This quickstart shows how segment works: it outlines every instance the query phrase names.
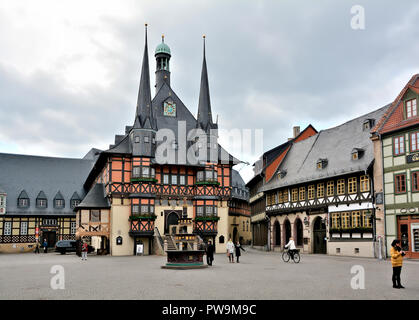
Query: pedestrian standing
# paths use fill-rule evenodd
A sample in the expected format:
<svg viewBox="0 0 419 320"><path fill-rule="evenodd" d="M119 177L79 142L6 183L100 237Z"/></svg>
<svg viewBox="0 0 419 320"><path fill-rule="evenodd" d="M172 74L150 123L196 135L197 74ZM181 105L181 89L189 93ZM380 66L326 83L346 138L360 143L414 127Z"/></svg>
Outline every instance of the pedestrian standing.
<svg viewBox="0 0 419 320"><path fill-rule="evenodd" d="M392 242L390 251L392 267L393 267L393 274L392 276L393 288L401 289L405 288L401 285L401 280L400 278L403 261L403 256L407 253L401 249L400 244L400 239L396 239Z"/></svg>
<svg viewBox="0 0 419 320"><path fill-rule="evenodd" d="M37 241L36 244L35 250L35 254L39 254L40 252L39 245L39 241Z"/></svg>
<svg viewBox="0 0 419 320"><path fill-rule="evenodd" d="M46 239L44 239L43 245L44 249L44 253L47 253L48 251L48 244Z"/></svg>
<svg viewBox="0 0 419 320"><path fill-rule="evenodd" d="M87 257L88 247L87 243L83 242L82 247L82 258L80 259L85 260L87 261Z"/></svg>
<svg viewBox="0 0 419 320"><path fill-rule="evenodd" d="M227 246L227 254L229 258L229 262L232 263L234 263L234 252L235 248L234 244L231 239L231 237L227 243L226 248Z"/></svg>
<svg viewBox="0 0 419 320"><path fill-rule="evenodd" d="M206 250L207 260L207 264L210 266L212 266L212 263L214 259L214 247L210 239L209 241Z"/></svg>
<svg viewBox="0 0 419 320"><path fill-rule="evenodd" d="M240 250L246 251L245 250L241 245L239 241L237 241L237 243L235 247L236 255L237 263L239 263L239 257L240 259L241 254Z"/></svg>

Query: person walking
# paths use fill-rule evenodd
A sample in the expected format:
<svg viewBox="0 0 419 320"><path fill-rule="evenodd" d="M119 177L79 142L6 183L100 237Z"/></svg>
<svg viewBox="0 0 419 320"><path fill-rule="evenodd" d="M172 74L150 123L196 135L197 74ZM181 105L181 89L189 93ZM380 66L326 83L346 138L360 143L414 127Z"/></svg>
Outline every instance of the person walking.
<svg viewBox="0 0 419 320"><path fill-rule="evenodd" d="M87 261L88 246L86 242L83 242L82 245L82 258L81 256L82 261L85 260Z"/></svg>
<svg viewBox="0 0 419 320"><path fill-rule="evenodd" d="M227 246L227 254L229 258L229 262L232 263L234 263L234 252L235 248L234 244L231 239L231 237L227 243L226 248Z"/></svg>
<svg viewBox="0 0 419 320"><path fill-rule="evenodd" d="M290 255L291 259L294 259L294 255L296 248L295 243L292 236L291 238L290 236L288 244L285 245L285 248L288 248L288 251Z"/></svg>
<svg viewBox="0 0 419 320"><path fill-rule="evenodd" d="M43 245L44 249L44 253L47 253L48 251L48 244L46 239L44 239Z"/></svg>
<svg viewBox="0 0 419 320"><path fill-rule="evenodd" d="M239 241L237 241L237 245L236 243L235 247L237 263L239 263L239 259L241 255L240 249L241 250L246 251L241 245Z"/></svg>
<svg viewBox="0 0 419 320"><path fill-rule="evenodd" d="M40 252L39 245L39 241L37 241L36 244L35 250L35 254L39 254Z"/></svg>
<svg viewBox="0 0 419 320"><path fill-rule="evenodd" d="M207 260L207 264L210 266L212 266L212 263L214 259L214 247L211 240L209 240L206 250Z"/></svg>
<svg viewBox="0 0 419 320"><path fill-rule="evenodd" d="M394 239L391 245L392 246L390 250L391 261L393 269L392 281L393 283L393 288L402 289L405 287L401 285L401 281L400 277L403 261L403 256L407 253L401 249L400 244L400 240L398 239Z"/></svg>

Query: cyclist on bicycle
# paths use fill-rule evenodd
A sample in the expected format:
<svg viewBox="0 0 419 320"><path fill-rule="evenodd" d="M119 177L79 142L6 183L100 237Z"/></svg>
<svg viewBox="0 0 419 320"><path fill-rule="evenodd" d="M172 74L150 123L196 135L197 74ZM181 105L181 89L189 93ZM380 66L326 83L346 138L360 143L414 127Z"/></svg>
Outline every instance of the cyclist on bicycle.
<svg viewBox="0 0 419 320"><path fill-rule="evenodd" d="M290 255L291 259L294 259L294 255L296 248L293 238L294 237L290 237L289 240L288 244L284 246L286 247L284 248L288 248L288 251Z"/></svg>

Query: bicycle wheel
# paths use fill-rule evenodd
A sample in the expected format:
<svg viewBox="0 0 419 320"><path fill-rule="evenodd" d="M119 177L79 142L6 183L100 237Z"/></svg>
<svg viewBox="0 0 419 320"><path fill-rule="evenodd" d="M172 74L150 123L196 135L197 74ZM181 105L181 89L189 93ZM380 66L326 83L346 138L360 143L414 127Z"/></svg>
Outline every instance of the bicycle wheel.
<svg viewBox="0 0 419 320"><path fill-rule="evenodd" d="M294 253L294 255L293 259L294 263L299 263L300 261L300 254L298 253Z"/></svg>
<svg viewBox="0 0 419 320"><path fill-rule="evenodd" d="M289 256L288 252L283 252L282 257L282 258L284 262L288 262L290 259L290 254Z"/></svg>

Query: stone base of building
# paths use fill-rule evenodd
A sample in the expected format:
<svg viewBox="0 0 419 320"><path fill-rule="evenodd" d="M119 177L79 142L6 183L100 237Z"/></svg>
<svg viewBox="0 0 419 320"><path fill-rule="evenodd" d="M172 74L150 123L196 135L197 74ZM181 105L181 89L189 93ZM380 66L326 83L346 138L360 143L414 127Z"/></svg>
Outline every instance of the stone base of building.
<svg viewBox="0 0 419 320"><path fill-rule="evenodd" d="M7 244L0 244L0 253L15 253L34 252L35 250L35 244L33 243L11 243ZM40 247L40 251L44 250Z"/></svg>
<svg viewBox="0 0 419 320"><path fill-rule="evenodd" d="M374 258L374 242L341 242L335 241L337 242L327 242L327 255L341 256L362 257Z"/></svg>

